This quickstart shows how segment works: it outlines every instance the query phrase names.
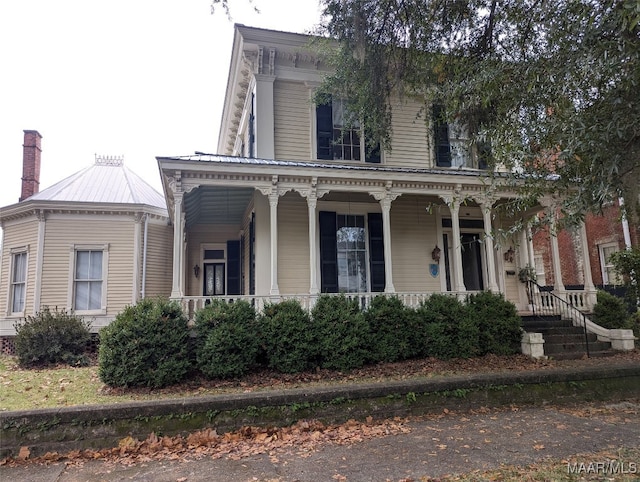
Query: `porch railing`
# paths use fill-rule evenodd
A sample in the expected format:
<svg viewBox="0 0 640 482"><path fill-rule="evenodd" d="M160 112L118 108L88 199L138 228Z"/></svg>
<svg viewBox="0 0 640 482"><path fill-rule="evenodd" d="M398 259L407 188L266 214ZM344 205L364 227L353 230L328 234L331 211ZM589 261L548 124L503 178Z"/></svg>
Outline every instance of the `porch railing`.
<svg viewBox="0 0 640 482"><path fill-rule="evenodd" d="M319 295L301 294L287 295L264 296L250 295L224 296L216 296L215 298L202 296L187 296L183 297L178 300L189 319L193 319L197 311L203 308L213 299L221 300L230 303L240 300L244 300L253 305L258 312L262 311L265 305L269 303L275 303L287 300L294 299L299 301L302 307L308 310L312 309ZM377 292L367 292L365 293L343 293L347 298L358 300L361 308L368 308L375 297L380 295L397 297L406 306L416 308L433 293L419 292L385 293ZM447 292L446 294L461 297L471 294L471 292L458 293L456 292ZM340 293L330 294L337 297Z"/></svg>

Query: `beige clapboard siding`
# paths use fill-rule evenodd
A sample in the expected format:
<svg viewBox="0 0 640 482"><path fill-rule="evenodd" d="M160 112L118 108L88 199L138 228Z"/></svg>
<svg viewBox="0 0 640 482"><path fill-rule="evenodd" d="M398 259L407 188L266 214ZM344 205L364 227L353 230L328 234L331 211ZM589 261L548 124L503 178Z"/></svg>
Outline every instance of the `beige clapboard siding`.
<svg viewBox="0 0 640 482"><path fill-rule="evenodd" d="M185 291L188 296L202 296L203 292L203 264L202 260L203 248L210 245L219 245L221 249L226 249L226 244L228 240L235 240L239 239L239 233L241 229L241 225L212 225L199 224L190 228L188 233L186 265L186 289ZM197 264L201 267L199 278L195 277L193 267Z"/></svg>
<svg viewBox="0 0 640 482"><path fill-rule="evenodd" d="M67 307L68 294L70 283L70 269L72 244L79 245L100 245L109 244L109 258L107 288L107 315L115 315L132 302L134 230L135 224L133 218L128 219L94 215L92 219L72 216L51 218L46 221L45 249L43 266L41 304L51 306Z"/></svg>
<svg viewBox="0 0 640 482"><path fill-rule="evenodd" d="M149 223L147 229L147 257L145 291L145 297L169 297L171 293L172 283L173 241L173 229L165 224L155 224Z"/></svg>
<svg viewBox="0 0 640 482"><path fill-rule="evenodd" d="M435 216L426 212L425 207L425 198L414 196L403 196L392 202L391 215L391 246L392 254L393 282L397 292L441 292L440 276L445 275L441 272L435 279L429 272L429 263L433 262L430 254L437 241L436 220Z"/></svg>
<svg viewBox="0 0 640 482"><path fill-rule="evenodd" d="M427 129L425 123L425 113L420 103L409 99L401 101L396 101L392 107L392 151L385 153L385 164L390 166L401 167L428 168L431 163L429 142Z"/></svg>
<svg viewBox="0 0 640 482"><path fill-rule="evenodd" d="M274 85L274 118L275 122L274 133L275 155L276 159L291 160L309 160L311 155L311 144L310 140L311 130L311 115L312 111L310 107L309 90L303 83L276 81Z"/></svg>
<svg viewBox="0 0 640 482"><path fill-rule="evenodd" d="M33 314L38 244L38 221L34 216L30 218L11 223L4 226L4 242L2 248L3 252L1 269L2 275L0 286L7 287L1 294L2 303L0 309L4 312L9 307L11 270L12 261L11 250L17 248L28 247L28 252L27 259L28 265L27 270L25 308L25 313Z"/></svg>
<svg viewBox="0 0 640 482"><path fill-rule="evenodd" d="M281 294L308 294L310 287L310 270L308 210L306 200L296 193L290 193L280 198L278 205L278 286Z"/></svg>

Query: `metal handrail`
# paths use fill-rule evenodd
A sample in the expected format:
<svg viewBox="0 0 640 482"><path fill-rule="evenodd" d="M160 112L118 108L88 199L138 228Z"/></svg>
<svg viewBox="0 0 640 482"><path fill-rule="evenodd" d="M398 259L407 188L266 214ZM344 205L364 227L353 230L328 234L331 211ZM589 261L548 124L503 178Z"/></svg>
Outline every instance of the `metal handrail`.
<svg viewBox="0 0 640 482"><path fill-rule="evenodd" d="M582 320L582 326L585 338L585 344L587 357L590 358L590 353L587 326L587 319L586 315L572 304L563 299L559 296L551 291L543 291L541 286L535 280L529 279L526 281L527 289L527 293L532 309L533 315L541 318L544 312L560 315L562 319L564 315L573 321L575 319L573 315L577 315L577 318ZM543 299L543 293L549 297L548 299ZM536 287L538 296L535 296ZM535 312L537 307L538 313Z"/></svg>

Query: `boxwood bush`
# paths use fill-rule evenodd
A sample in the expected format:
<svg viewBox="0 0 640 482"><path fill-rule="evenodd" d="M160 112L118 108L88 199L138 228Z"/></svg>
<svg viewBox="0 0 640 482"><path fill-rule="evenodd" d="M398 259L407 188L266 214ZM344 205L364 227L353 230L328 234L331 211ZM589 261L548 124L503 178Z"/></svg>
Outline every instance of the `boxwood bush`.
<svg viewBox="0 0 640 482"><path fill-rule="evenodd" d="M259 346L255 308L245 300L228 303L222 300L213 300L211 304L196 313L197 358L197 366L204 375L211 378L224 378L237 377L247 373L257 365Z"/></svg>
<svg viewBox="0 0 640 482"><path fill-rule="evenodd" d="M597 297L596 304L593 309L594 318L594 322L603 327L609 329L614 329L625 328L628 323L630 317L625 300L604 291L597 291Z"/></svg>
<svg viewBox="0 0 640 482"><path fill-rule="evenodd" d="M467 302L474 321L477 325L479 336L479 349L477 354L481 356L486 354L509 355L520 352L522 333L521 320L513 303L505 299L503 294L486 291L469 295Z"/></svg>
<svg viewBox="0 0 640 482"><path fill-rule="evenodd" d="M258 318L258 323L261 336L261 343L268 366L284 373L295 373L304 371L313 366L317 358L317 345L310 325L311 321L308 312L302 308L299 301L293 299L265 305L262 313Z"/></svg>
<svg viewBox="0 0 640 482"><path fill-rule="evenodd" d="M349 370L363 366L366 362L368 353L367 344L369 334L368 325L356 299L349 299L343 295L338 296L322 295L318 299L311 312L313 330L317 341L318 361L322 368L341 370Z"/></svg>
<svg viewBox="0 0 640 482"><path fill-rule="evenodd" d="M159 388L180 382L185 378L191 367L189 356L189 336L186 318L178 304L164 299L145 299L132 306L127 307L117 315L114 321L100 332L99 361L99 376L104 383L111 386L124 387L144 386L154 388Z"/></svg>
<svg viewBox="0 0 640 482"><path fill-rule="evenodd" d="M454 296L443 294L433 294L416 309L418 328L415 335L420 341L419 355L423 357L433 357L441 359L462 358L474 357L478 352L479 333L478 328L467 306Z"/></svg>
<svg viewBox="0 0 640 482"><path fill-rule="evenodd" d="M369 307L365 312L365 318L369 327L370 361L375 362L394 362L412 358L417 355L419 346L415 336L416 321L415 310L405 306L398 297L392 296L378 295L372 301Z"/></svg>
<svg viewBox="0 0 640 482"><path fill-rule="evenodd" d="M88 359L85 354L90 336L90 323L63 309L51 311L49 307L45 307L33 316L28 316L23 322L19 322L14 325L16 331L15 344L16 353L21 366L28 367L62 363L73 365L88 365Z"/></svg>

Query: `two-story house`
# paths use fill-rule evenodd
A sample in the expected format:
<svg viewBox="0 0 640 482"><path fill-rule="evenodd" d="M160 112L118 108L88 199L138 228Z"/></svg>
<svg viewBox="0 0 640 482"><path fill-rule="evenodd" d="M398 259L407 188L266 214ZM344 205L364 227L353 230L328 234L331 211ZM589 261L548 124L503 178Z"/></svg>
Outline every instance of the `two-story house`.
<svg viewBox="0 0 640 482"><path fill-rule="evenodd" d="M314 105L313 94L330 68L315 54L306 35L236 26L217 154L198 153L177 157L157 157L169 211L174 227L173 276L171 295L199 307L207 296L252 296L262 301L294 296L306 302L321 293L359 293L364 299L380 292L397 294L409 303L416 303L426 295L435 292L463 293L481 290L501 291L524 310L527 298L516 276L518 266L530 263L529 241L524 234L495 241L493 233L515 222L498 214L497 207L516 196L490 177L481 158L470 146L461 125L444 125L425 113L435 109L418 98L399 98L393 105L393 140L389 152L370 147L358 126L345 127L342 100L334 97L329 105Z"/></svg>

